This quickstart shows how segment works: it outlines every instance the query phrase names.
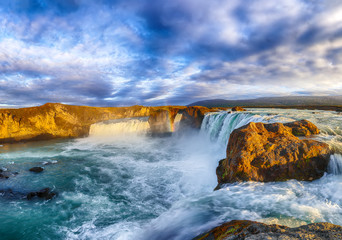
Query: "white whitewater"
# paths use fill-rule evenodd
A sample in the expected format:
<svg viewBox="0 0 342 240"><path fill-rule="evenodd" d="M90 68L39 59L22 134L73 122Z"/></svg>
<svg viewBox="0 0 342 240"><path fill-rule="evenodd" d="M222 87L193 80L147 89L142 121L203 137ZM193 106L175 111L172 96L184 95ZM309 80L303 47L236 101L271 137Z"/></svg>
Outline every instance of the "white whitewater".
<svg viewBox="0 0 342 240"><path fill-rule="evenodd" d="M89 136L104 136L108 137L113 136L121 136L127 134L132 134L143 135L149 132L150 128L147 117L143 117L145 118L131 118L112 120L102 122L94 124L91 125L89 133Z"/></svg>
<svg viewBox="0 0 342 240"><path fill-rule="evenodd" d="M330 160L328 168L328 172L335 175L341 175L342 173L342 155L338 154L335 154L330 157Z"/></svg>
<svg viewBox="0 0 342 240"><path fill-rule="evenodd" d="M267 122L267 120L262 116L249 113L236 113L220 112L218 113L212 113L206 114L202 123L201 128L201 132L209 135L211 140L215 140L220 143L224 144L228 144L229 137L233 130L241 127L251 122Z"/></svg>

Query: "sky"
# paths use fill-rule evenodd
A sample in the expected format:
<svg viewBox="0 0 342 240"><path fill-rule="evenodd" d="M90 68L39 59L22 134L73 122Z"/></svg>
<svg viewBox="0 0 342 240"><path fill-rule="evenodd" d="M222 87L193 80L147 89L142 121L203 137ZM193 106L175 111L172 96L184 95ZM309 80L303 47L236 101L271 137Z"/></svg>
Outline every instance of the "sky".
<svg viewBox="0 0 342 240"><path fill-rule="evenodd" d="M154 0L0 0L0 106L30 106L53 102L80 105L103 106L151 105L183 105L206 99L246 99L271 96L306 95L342 95L342 2L337 0Z"/></svg>

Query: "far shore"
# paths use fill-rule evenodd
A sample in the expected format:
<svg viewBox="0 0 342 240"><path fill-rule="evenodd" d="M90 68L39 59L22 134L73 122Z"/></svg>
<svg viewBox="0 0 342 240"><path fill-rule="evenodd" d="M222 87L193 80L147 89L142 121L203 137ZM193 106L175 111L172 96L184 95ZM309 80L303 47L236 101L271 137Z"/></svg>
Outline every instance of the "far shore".
<svg viewBox="0 0 342 240"><path fill-rule="evenodd" d="M296 105L288 106L280 105L260 106L244 106L236 105L245 108L271 108L286 109L290 109L309 110L324 110L331 111L342 112L342 106L328 106L310 105ZM213 108L225 108L229 109L233 107L230 107L219 106L217 107L210 107Z"/></svg>

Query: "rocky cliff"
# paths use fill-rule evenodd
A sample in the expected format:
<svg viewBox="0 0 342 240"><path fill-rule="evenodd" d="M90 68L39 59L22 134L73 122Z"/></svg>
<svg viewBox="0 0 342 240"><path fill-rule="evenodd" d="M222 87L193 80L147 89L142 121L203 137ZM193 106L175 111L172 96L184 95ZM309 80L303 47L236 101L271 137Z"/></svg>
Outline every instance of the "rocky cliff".
<svg viewBox="0 0 342 240"><path fill-rule="evenodd" d="M124 118L139 117L149 117L153 112L160 111L165 111L167 112L172 124L175 117L179 111L185 112L190 114L193 112L186 109L188 107L178 106L146 107L144 106L118 107L99 107L77 106L66 105L57 103L48 103L43 106L17 109L0 109L0 143L11 143L21 141L44 140L58 138L70 138L83 137L88 135L91 124L107 120ZM199 107L201 114L212 110L203 107ZM197 115L192 119L197 127L199 121ZM196 109L197 107L191 107L191 109Z"/></svg>

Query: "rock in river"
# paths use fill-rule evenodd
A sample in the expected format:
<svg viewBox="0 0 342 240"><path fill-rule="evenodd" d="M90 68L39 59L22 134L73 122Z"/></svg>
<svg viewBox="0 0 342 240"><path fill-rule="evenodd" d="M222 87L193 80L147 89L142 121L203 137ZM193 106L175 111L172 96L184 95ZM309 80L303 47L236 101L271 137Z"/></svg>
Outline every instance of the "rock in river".
<svg viewBox="0 0 342 240"><path fill-rule="evenodd" d="M0 179L7 179L12 176L14 176L18 174L18 172L10 172L8 169L4 168L0 168Z"/></svg>
<svg viewBox="0 0 342 240"><path fill-rule="evenodd" d="M319 134L320 132L318 128L312 123L306 120L300 120L302 121L297 121L286 123L283 125L289 127L292 129L292 134L296 136L309 136L315 134Z"/></svg>
<svg viewBox="0 0 342 240"><path fill-rule="evenodd" d="M56 193L50 190L52 189L49 188L45 188L41 190L36 192L32 192L28 193L26 197L27 197L28 200L31 200L32 198L37 197L42 199L49 200L56 196Z"/></svg>
<svg viewBox="0 0 342 240"><path fill-rule="evenodd" d="M296 228L290 228L285 226L277 225L269 225L257 222L245 220L233 220L215 228L210 231L200 235L194 238L193 240L238 240L242 239L255 240L266 240L264 239L277 240L281 239L288 240L300 240L304 239L309 240L333 240L342 239L342 226L336 225L329 223L316 223L303 226Z"/></svg>
<svg viewBox="0 0 342 240"><path fill-rule="evenodd" d="M245 111L247 110L241 107L237 106L238 107L234 107L230 110L233 111Z"/></svg>
<svg viewBox="0 0 342 240"><path fill-rule="evenodd" d="M305 122L296 123L292 123L287 126L281 123L263 124L265 123L250 123L238 129L234 130L230 136L227 148L226 159L221 160L217 169L218 183L218 188L221 184L239 181L259 181L263 182L278 181L283 181L291 179L304 180L313 180L322 177L328 166L330 152L329 145L314 140L300 139L293 134L293 130L290 126L297 127ZM309 129L312 123L306 121Z"/></svg>
<svg viewBox="0 0 342 240"><path fill-rule="evenodd" d="M29 169L29 171L39 173L43 171L45 169L41 167L33 167Z"/></svg>

